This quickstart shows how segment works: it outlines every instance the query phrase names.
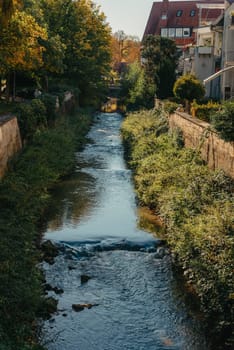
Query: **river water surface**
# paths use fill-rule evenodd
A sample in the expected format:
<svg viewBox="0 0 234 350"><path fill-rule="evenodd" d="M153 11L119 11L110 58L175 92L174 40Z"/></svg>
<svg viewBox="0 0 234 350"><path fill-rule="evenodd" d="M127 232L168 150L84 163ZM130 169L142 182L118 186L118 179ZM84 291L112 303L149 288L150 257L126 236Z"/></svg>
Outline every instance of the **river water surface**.
<svg viewBox="0 0 234 350"><path fill-rule="evenodd" d="M170 257L160 240L148 233L138 228L137 210L130 171L125 165L120 135L120 128L122 117L118 114L102 114L98 115L88 136L90 140L83 151L77 154L77 167L73 175L57 186L44 237L58 244L60 252L53 265L44 264L47 281L51 286L61 288L64 292L57 296L53 291L49 293L58 299L58 312L44 326L44 341L49 350L197 350L208 350L200 325L194 318L184 303L183 296L178 290L171 269ZM72 304L92 304L93 308L86 308L80 312L73 311ZM80 281L83 275L91 278L86 282Z"/></svg>

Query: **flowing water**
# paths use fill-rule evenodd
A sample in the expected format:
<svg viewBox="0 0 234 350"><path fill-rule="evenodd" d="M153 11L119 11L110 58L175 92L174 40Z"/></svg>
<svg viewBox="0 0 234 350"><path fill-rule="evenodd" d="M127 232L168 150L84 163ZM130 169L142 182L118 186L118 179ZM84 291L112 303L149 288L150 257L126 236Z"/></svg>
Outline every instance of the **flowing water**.
<svg viewBox="0 0 234 350"><path fill-rule="evenodd" d="M77 165L75 173L68 179L58 185L54 194L54 199L44 236L58 245L61 250L53 265L44 264L47 282L53 287L57 287L63 290L62 294L57 295L52 291L48 293L58 299L58 312L44 326L44 342L49 350L192 350L204 350L208 349L198 321L196 321L184 303L183 296L176 285L171 269L170 257L162 241L137 227L137 210L130 170L126 166L123 157L123 149L119 133L122 117L118 114L102 114L96 117L96 121L88 135L90 140L83 151L77 154ZM78 312L74 310L74 304L92 304ZM86 275L86 281L81 279Z"/></svg>

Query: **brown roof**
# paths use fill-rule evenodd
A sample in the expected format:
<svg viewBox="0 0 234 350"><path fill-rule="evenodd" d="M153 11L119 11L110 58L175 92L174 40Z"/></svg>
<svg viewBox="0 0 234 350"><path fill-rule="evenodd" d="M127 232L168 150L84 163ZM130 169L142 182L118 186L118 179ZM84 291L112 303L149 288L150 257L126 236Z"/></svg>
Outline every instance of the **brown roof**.
<svg viewBox="0 0 234 350"><path fill-rule="evenodd" d="M165 0L161 2L154 2L152 6L151 12L145 29L144 36L150 34L156 35L160 35L161 31L161 28L172 28L187 27L191 28L198 27L199 21L199 10L196 5L204 3L213 4L223 4L223 1L219 0L195 1L171 1ZM223 11L220 9L202 9L200 21L212 21L218 18ZM186 44L190 43L192 38L176 38L176 43L180 45L182 43ZM163 14L167 14L166 19L161 18ZM181 16L177 16L178 11L182 11ZM193 16L191 16L191 10L195 11Z"/></svg>

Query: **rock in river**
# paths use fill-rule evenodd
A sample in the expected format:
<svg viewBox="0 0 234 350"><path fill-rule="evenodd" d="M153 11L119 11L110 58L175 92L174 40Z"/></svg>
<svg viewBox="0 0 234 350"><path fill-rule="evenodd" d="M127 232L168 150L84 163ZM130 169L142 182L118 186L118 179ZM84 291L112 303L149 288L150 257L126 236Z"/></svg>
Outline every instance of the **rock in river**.
<svg viewBox="0 0 234 350"><path fill-rule="evenodd" d="M72 304L72 309L77 312L83 311L85 308L90 309L94 306L98 306L98 304L93 304L87 303L85 304Z"/></svg>

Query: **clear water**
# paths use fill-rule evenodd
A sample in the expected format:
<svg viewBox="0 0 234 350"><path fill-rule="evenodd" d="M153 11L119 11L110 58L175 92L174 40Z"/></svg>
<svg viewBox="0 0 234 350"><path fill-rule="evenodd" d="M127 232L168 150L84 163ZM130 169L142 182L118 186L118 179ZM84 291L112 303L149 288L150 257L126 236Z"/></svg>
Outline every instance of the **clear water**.
<svg viewBox="0 0 234 350"><path fill-rule="evenodd" d="M118 114L99 114L89 134L90 141L82 152L77 154L77 168L73 176L57 186L44 236L59 245L61 251L54 265L44 264L47 281L52 285L63 289L64 293L59 296L49 292L58 299L58 313L50 320L45 323L43 331L43 340L49 350L173 350L209 350L199 324L184 303L182 295L175 286L175 282L171 269L170 257L165 247L161 246L159 239L138 228L137 210L130 171L126 166L123 157L123 150L119 130L123 118ZM72 304L83 304L85 303L94 304L92 308L77 312L72 309ZM90 277L87 283L81 283L82 274Z"/></svg>

